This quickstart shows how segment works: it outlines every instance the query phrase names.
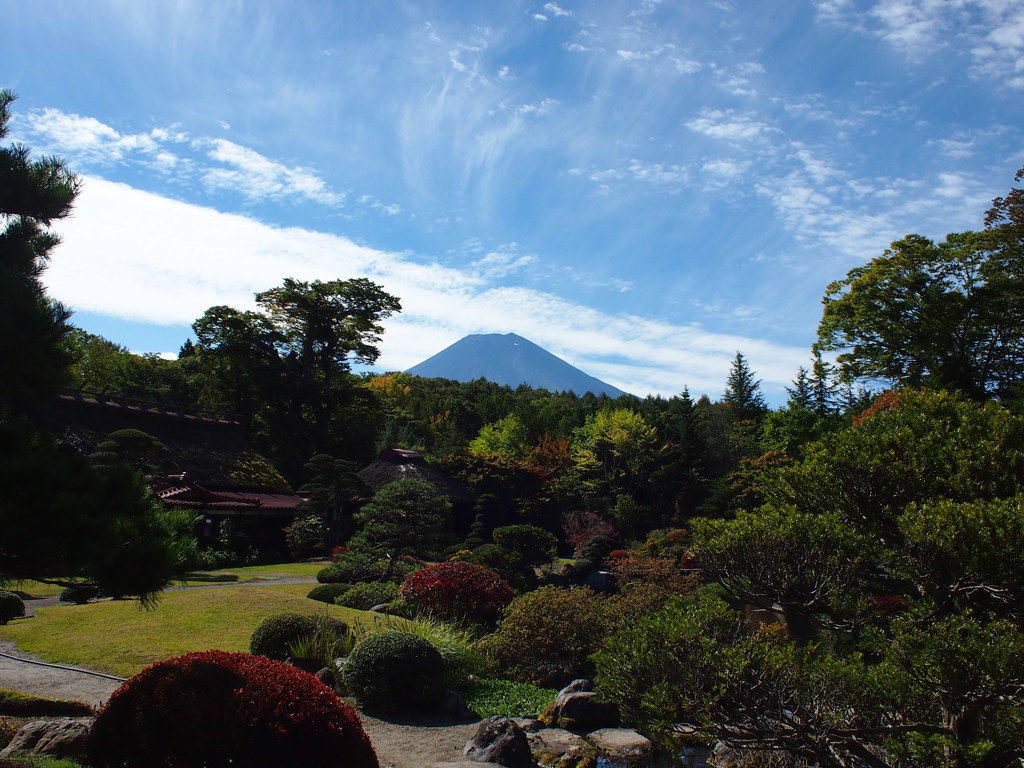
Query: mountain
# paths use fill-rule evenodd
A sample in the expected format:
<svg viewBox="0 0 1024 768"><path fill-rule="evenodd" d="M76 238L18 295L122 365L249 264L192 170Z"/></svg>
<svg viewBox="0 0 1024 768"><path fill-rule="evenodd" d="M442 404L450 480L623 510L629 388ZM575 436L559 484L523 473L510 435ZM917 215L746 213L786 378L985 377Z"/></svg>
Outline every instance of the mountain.
<svg viewBox="0 0 1024 768"><path fill-rule="evenodd" d="M515 334L477 334L468 336L408 370L407 373L428 378L445 378L465 382L483 378L495 383L515 387L522 384L555 392L572 391L579 395L589 392L617 397L626 393L587 374L528 340Z"/></svg>

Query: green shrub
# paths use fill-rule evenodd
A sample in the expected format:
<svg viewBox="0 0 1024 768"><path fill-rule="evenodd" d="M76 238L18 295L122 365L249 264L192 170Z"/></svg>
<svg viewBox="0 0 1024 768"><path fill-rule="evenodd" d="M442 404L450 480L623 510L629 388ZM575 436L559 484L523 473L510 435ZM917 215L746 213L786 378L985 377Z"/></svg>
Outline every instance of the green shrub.
<svg viewBox="0 0 1024 768"><path fill-rule="evenodd" d="M347 589L343 594L336 598L335 604L359 610L368 610L377 605L390 603L398 597L399 589L398 585L390 582L371 582L357 584Z"/></svg>
<svg viewBox="0 0 1024 768"><path fill-rule="evenodd" d="M520 717L536 718L553 702L558 693L557 689L543 688L526 683L519 683L506 680L482 678L469 681L462 690L467 707L478 715L481 719L497 715L511 718Z"/></svg>
<svg viewBox="0 0 1024 768"><path fill-rule="evenodd" d="M290 645L304 641L309 641L315 637L318 631L322 634L324 630L318 627L318 623L326 623L328 628L340 641L348 635L348 627L344 622L325 616L321 618L289 613L270 616L262 622L253 633L250 640L250 653L281 661L287 659L291 654Z"/></svg>
<svg viewBox="0 0 1024 768"><path fill-rule="evenodd" d="M5 590L0 590L0 625L7 624L10 619L21 617L25 615L25 605L21 598L13 592Z"/></svg>
<svg viewBox="0 0 1024 768"><path fill-rule="evenodd" d="M548 586L518 597L510 603L497 630L480 641L478 647L496 672L517 681L542 685L561 686L575 678L589 676L594 670L588 658L614 629L615 613L608 600L587 588L567 589Z"/></svg>
<svg viewBox="0 0 1024 768"><path fill-rule="evenodd" d="M418 636L428 641L438 650L445 662L445 672L446 688L461 688L470 676L479 674L484 669L484 661L480 653L476 650L474 634L465 629L426 617L422 617L403 623L400 629Z"/></svg>
<svg viewBox="0 0 1024 768"><path fill-rule="evenodd" d="M354 584L362 582L382 581L387 572L390 561L378 558L368 553L350 551L337 554L335 562L320 570L317 575L317 582L328 584ZM418 569L418 565L400 559L392 565L391 580L400 583L407 574Z"/></svg>
<svg viewBox="0 0 1024 768"><path fill-rule="evenodd" d="M425 709L437 704L445 693L445 663L439 651L428 641L411 633L398 630L391 630L370 636L358 643L349 656L343 670L343 682L347 690L366 709L381 711L399 711L409 709Z"/></svg>
<svg viewBox="0 0 1024 768"><path fill-rule="evenodd" d="M89 585L79 585L77 586L68 587L61 591L58 599L62 602L72 603L81 605L98 596L98 591L96 587Z"/></svg>
<svg viewBox="0 0 1024 768"><path fill-rule="evenodd" d="M351 586L350 584L332 583L323 583L315 587L307 594L307 598L330 604L335 604L336 599L345 593Z"/></svg>
<svg viewBox="0 0 1024 768"><path fill-rule="evenodd" d="M344 765L354 768L376 768L378 761L355 712L313 676L282 663L250 654L207 651L159 662L123 684L97 716L89 737L89 764L95 768L150 768L157 765L179 768L226 768L233 765L248 768L279 768L283 766Z"/></svg>

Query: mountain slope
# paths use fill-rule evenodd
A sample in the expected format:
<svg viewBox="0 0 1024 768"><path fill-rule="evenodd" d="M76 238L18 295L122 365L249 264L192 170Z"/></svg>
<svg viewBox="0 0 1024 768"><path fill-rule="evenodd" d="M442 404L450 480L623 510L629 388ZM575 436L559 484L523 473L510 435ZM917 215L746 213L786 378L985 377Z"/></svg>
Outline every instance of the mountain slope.
<svg viewBox="0 0 1024 768"><path fill-rule="evenodd" d="M514 333L469 335L407 371L411 374L431 378L446 378L464 382L482 378L499 384L516 387L522 384L555 392L572 391L579 395L589 392L617 397L626 393L583 372L530 341Z"/></svg>

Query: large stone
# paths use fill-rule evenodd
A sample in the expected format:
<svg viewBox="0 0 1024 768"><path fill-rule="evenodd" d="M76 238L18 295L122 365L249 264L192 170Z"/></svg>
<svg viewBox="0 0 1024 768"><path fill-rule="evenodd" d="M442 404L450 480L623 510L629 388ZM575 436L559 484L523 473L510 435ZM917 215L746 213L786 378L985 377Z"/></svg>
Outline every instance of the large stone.
<svg viewBox="0 0 1024 768"><path fill-rule="evenodd" d="M593 732L588 735L589 740L596 746L602 750L603 756L614 763L634 764L644 762L652 756L654 751L652 742L633 729L615 728L605 728Z"/></svg>
<svg viewBox="0 0 1024 768"><path fill-rule="evenodd" d="M474 737L467 742L464 753L472 761L478 763L486 762L497 763L508 768L533 768L534 762L526 734L516 723L507 717L493 716L482 721Z"/></svg>
<svg viewBox="0 0 1024 768"><path fill-rule="evenodd" d="M15 755L28 755L67 758L84 761L86 755L88 734L93 722L92 718L61 718L57 719L44 719L31 721L22 726L7 747L0 752L0 759Z"/></svg>
<svg viewBox="0 0 1024 768"><path fill-rule="evenodd" d="M585 747L586 743L582 737L567 730L554 728L546 728L528 735L531 748L535 754L542 751L560 756L575 750Z"/></svg>
<svg viewBox="0 0 1024 768"><path fill-rule="evenodd" d="M618 726L620 720L618 710L614 704L597 701L591 681L584 679L578 679L569 684L559 692L554 702L544 714L542 718L547 724L579 733L584 733L601 728Z"/></svg>

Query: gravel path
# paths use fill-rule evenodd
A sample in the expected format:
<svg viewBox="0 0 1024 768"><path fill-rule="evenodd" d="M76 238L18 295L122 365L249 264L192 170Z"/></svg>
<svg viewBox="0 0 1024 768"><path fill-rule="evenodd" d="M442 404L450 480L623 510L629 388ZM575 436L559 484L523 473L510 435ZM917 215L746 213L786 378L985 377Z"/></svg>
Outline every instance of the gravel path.
<svg viewBox="0 0 1024 768"><path fill-rule="evenodd" d="M391 722L371 717L359 712L360 718L377 753L381 768L420 768L433 762L444 761L456 762L462 759L462 751L466 742L476 731L478 723L443 725L427 721ZM12 642L0 640L0 685L2 687L50 698L80 701L99 708L120 685L119 681L67 669L58 669L6 658L12 656L33 661L39 660L18 650ZM56 597L26 601L27 614L33 615L37 607L56 603ZM281 584L284 579L243 584L219 584L210 586L249 586L255 584Z"/></svg>

